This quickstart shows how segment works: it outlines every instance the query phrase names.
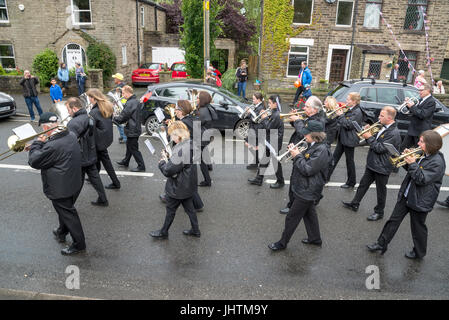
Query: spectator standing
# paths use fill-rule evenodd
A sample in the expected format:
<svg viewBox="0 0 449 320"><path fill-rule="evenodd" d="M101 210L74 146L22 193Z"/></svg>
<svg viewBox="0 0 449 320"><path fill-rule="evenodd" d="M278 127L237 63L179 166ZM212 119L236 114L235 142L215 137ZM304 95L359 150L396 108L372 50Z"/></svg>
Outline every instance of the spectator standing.
<svg viewBox="0 0 449 320"><path fill-rule="evenodd" d="M399 82L399 64L395 64L395 65L390 74L389 81L390 82Z"/></svg>
<svg viewBox="0 0 449 320"><path fill-rule="evenodd" d="M127 84L123 81L124 77L122 73L117 73L112 76L112 77L116 86L115 91L116 89L116 92L120 97L122 105L125 105L126 101L126 97L125 99L122 94L122 88ZM119 143L121 144L125 144L127 140L127 138L124 132L124 126L122 125L117 125L117 128L119 132L120 137L119 138ZM114 114L114 116L118 116L120 114Z"/></svg>
<svg viewBox="0 0 449 320"><path fill-rule="evenodd" d="M414 82L414 86L418 89L422 89L425 83L426 85L427 83L427 82L424 76L425 74L426 73L422 70L419 70L418 75L415 80Z"/></svg>
<svg viewBox="0 0 449 320"><path fill-rule="evenodd" d="M66 93L68 81L69 81L69 71L66 64L65 63L61 63L57 73L58 77L59 81L60 80L62 88L63 97L66 97L67 95Z"/></svg>
<svg viewBox="0 0 449 320"><path fill-rule="evenodd" d="M75 69L76 77L76 81L78 89L78 95L81 96L85 91L85 87L86 75L83 68L79 62L76 62L75 64L76 68Z"/></svg>
<svg viewBox="0 0 449 320"><path fill-rule="evenodd" d="M243 98L247 97L246 96L246 88L248 76L248 68L245 60L241 60L240 66L236 71L236 76L238 83L238 96L242 95Z"/></svg>
<svg viewBox="0 0 449 320"><path fill-rule="evenodd" d="M40 117L43 112L38 98L37 84L38 86L39 82L38 78L32 76L29 70L24 70L24 77L19 84L23 87L23 93L28 110L30 115L31 121L35 121L35 115L33 109L33 104L35 105Z"/></svg>
<svg viewBox="0 0 449 320"><path fill-rule="evenodd" d="M301 68L298 75L298 80L300 81L300 85L297 89L293 103L293 106L295 106L301 94L301 92L306 99L312 95L310 88L310 87L312 80L312 75L310 70L307 65L307 61L302 61L301 64Z"/></svg>
<svg viewBox="0 0 449 320"><path fill-rule="evenodd" d="M61 102L63 98L63 94L61 89L59 85L56 83L56 79L54 78L51 79L50 96L51 98L53 103Z"/></svg>
<svg viewBox="0 0 449 320"><path fill-rule="evenodd" d="M441 80L437 82L436 86L434 86L433 90L433 94L445 94L445 90L443 84L443 83Z"/></svg>

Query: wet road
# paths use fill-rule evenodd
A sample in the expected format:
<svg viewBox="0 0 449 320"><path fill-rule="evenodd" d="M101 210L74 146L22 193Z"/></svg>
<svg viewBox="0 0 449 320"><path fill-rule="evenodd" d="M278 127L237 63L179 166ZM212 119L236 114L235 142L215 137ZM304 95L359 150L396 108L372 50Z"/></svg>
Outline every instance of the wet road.
<svg viewBox="0 0 449 320"><path fill-rule="evenodd" d="M57 216L49 200L43 195L39 172L27 169L27 153L20 153L0 163L1 206L0 213L0 288L82 297L126 299L412 299L449 299L449 260L447 247L449 243L449 210L437 206L428 217L427 224L429 230L428 255L420 262L407 260L403 254L412 247L409 218L405 219L384 256L368 252L364 246L376 240L395 203L398 187L405 175L404 169L390 177L385 220L370 223L366 220L376 203L376 192L373 188L368 191L357 213L342 208L340 200L350 200L354 195L354 190L341 190L336 183L324 189L324 198L317 209L323 241L323 247L309 247L300 242L306 235L304 225L300 224L287 249L281 252L271 252L266 245L280 238L285 217L278 212L287 203L288 187L273 191L266 182L262 187L248 185L247 179L253 177L256 172L247 170L243 164L215 165L212 173L213 187L199 190L206 207L198 216L202 236L198 239L186 237L181 232L190 226L187 215L180 208L170 231L169 241L155 241L147 233L162 226L165 213L164 207L158 198L166 181L157 168L157 157L149 153L141 137L140 145L147 167L146 175L129 176L127 171L117 167L122 185L121 191L106 191L111 205L107 208L92 207L89 202L96 199L96 193L90 185L86 184L76 204L84 229L88 248L86 253L71 257L61 256L60 251L63 246L54 240L51 231L57 224ZM0 146L4 149L12 128L24 123L25 118L0 120ZM364 270L372 264L380 269L380 290L368 290L365 285L368 275ZM66 267L76 265L80 271L80 290L66 289ZM359 182L364 170L367 148L359 147L356 151L357 178ZM117 143L118 132L114 129L115 141L109 150L112 160L121 160L126 147ZM343 157L330 182L345 183L346 174ZM284 177L289 180L292 165L284 165ZM445 188L440 194L440 200L449 194ZM232 143L225 147L225 153L232 152ZM109 183L109 178L102 173L103 183ZM157 141L152 141L158 151L161 147ZM445 176L444 187L449 187L449 181ZM287 130L285 141L292 132ZM9 296L2 291L1 298Z"/></svg>

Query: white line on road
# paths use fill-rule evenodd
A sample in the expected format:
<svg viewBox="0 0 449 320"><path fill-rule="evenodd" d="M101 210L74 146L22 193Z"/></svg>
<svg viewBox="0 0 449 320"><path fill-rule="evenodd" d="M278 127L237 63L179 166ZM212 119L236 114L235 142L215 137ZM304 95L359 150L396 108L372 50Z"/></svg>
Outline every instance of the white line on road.
<svg viewBox="0 0 449 320"><path fill-rule="evenodd" d="M153 177L155 173L139 172L120 171L116 171L117 176L134 176L149 177ZM39 170L34 169L29 166L23 165L18 165L0 164L0 168L7 169L12 169L28 171L33 171L38 172ZM107 173L106 171L102 170L101 169L100 174L106 175Z"/></svg>

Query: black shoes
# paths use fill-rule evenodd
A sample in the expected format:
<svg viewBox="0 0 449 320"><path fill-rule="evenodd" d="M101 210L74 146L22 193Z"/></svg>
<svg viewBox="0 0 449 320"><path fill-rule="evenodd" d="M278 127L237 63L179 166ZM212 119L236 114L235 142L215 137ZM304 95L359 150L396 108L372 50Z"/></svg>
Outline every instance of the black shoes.
<svg viewBox="0 0 449 320"><path fill-rule="evenodd" d="M348 202L342 201L343 206L346 208L353 210L355 212L357 212L359 208L359 205L353 204L352 202Z"/></svg>
<svg viewBox="0 0 449 320"><path fill-rule="evenodd" d="M208 171L213 171L213 169L212 164L208 164L210 165L207 165Z"/></svg>
<svg viewBox="0 0 449 320"><path fill-rule="evenodd" d="M69 247L67 247L61 250L61 254L64 255L71 255L83 252L85 251L85 247L84 249L79 249L74 246L73 244Z"/></svg>
<svg viewBox="0 0 449 320"><path fill-rule="evenodd" d="M272 251L276 251L283 250L286 248L284 247L278 243L276 242L277 243L272 243L268 245L268 248L272 250Z"/></svg>
<svg viewBox="0 0 449 320"><path fill-rule="evenodd" d="M382 256L387 250L387 246L381 246L377 241L376 243L369 245L367 245L367 247L371 252L380 251L381 251Z"/></svg>
<svg viewBox="0 0 449 320"><path fill-rule="evenodd" d="M321 240L313 241L309 241L308 239L304 239L303 238L302 243L311 245L315 245L320 246L322 245L322 241Z"/></svg>
<svg viewBox="0 0 449 320"><path fill-rule="evenodd" d="M204 187L210 187L211 185L211 183L209 182L203 181L199 183L199 186Z"/></svg>
<svg viewBox="0 0 449 320"><path fill-rule="evenodd" d="M118 161L116 162L119 166L128 167L129 164L124 162L125 161Z"/></svg>
<svg viewBox="0 0 449 320"><path fill-rule="evenodd" d="M375 213L372 214L368 217L367 218L368 221L375 221L379 220L383 218L383 214Z"/></svg>
<svg viewBox="0 0 449 320"><path fill-rule="evenodd" d="M55 237L55 238L58 242L62 243L66 241L66 235L62 234L59 232L59 228L55 228L54 230L53 228L53 233Z"/></svg>
<svg viewBox="0 0 449 320"><path fill-rule="evenodd" d="M144 168L136 167L138 168L134 168L129 171L133 172L145 172L146 169Z"/></svg>
<svg viewBox="0 0 449 320"><path fill-rule="evenodd" d="M194 210L196 210L196 212L203 212L204 208L204 206L202 207Z"/></svg>
<svg viewBox="0 0 449 320"><path fill-rule="evenodd" d="M148 234L154 238L161 239L168 239L168 234L165 234L160 231L162 230L155 230L157 231L153 231Z"/></svg>
<svg viewBox="0 0 449 320"><path fill-rule="evenodd" d="M261 186L263 182L263 179L257 178L257 177L252 179L248 179L248 182L251 184Z"/></svg>
<svg viewBox="0 0 449 320"><path fill-rule="evenodd" d="M284 187L285 183L283 182L276 182L275 184L271 184L270 187L270 188L274 189L278 189Z"/></svg>
<svg viewBox="0 0 449 320"><path fill-rule="evenodd" d="M163 203L167 203L166 202L165 194L161 194L160 196L159 194L159 198Z"/></svg>
<svg viewBox="0 0 449 320"><path fill-rule="evenodd" d="M110 184L105 186L104 188L107 189L119 189L121 188L120 185L118 186L112 183Z"/></svg>
<svg viewBox="0 0 449 320"><path fill-rule="evenodd" d="M184 230L183 233L184 235L198 237L198 239L201 235L200 231L198 230L199 231L194 231L191 229L189 230Z"/></svg>
<svg viewBox="0 0 449 320"><path fill-rule="evenodd" d="M421 259L421 258L417 256L414 250L412 250L410 251L405 253L405 257L409 259L416 260Z"/></svg>
<svg viewBox="0 0 449 320"><path fill-rule="evenodd" d="M109 205L108 201L102 201L96 200L98 201L92 201L91 204L95 206L107 207Z"/></svg>
<svg viewBox="0 0 449 320"><path fill-rule="evenodd" d="M344 184L339 187L345 189L354 188L354 185L349 185L345 183L346 184Z"/></svg>
<svg viewBox="0 0 449 320"><path fill-rule="evenodd" d="M287 207L280 210L281 215L282 214L288 214L290 209Z"/></svg>
<svg viewBox="0 0 449 320"><path fill-rule="evenodd" d="M449 204L446 200L444 201L437 201L439 200L435 201L441 206L448 208L449 208Z"/></svg>
<svg viewBox="0 0 449 320"><path fill-rule="evenodd" d="M257 169L258 167L258 165L256 164L251 164L247 166L246 169L251 170Z"/></svg>

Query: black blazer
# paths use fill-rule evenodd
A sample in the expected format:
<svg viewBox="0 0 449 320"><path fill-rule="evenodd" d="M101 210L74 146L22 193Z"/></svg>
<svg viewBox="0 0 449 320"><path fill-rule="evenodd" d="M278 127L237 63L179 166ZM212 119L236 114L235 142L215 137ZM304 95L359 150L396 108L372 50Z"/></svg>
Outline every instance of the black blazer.
<svg viewBox="0 0 449 320"><path fill-rule="evenodd" d="M70 131L74 133L78 139L81 152L81 166L86 167L91 165L97 162L96 146L94 130L95 126L95 120L88 116L86 109L81 109L75 113L72 119L68 122L67 127Z"/></svg>
<svg viewBox="0 0 449 320"><path fill-rule="evenodd" d="M67 130L49 137L48 142L34 141L30 148L29 155L29 164L32 168L41 170L41 175L43 186L43 192L51 200L66 198L70 197L78 193L81 188L81 154L77 139L74 133Z"/></svg>
<svg viewBox="0 0 449 320"><path fill-rule="evenodd" d="M271 143L270 129L271 130L277 130L277 151L279 151L282 147L284 131L284 124L282 120L280 118L280 113L279 109L274 109L272 112L271 116L268 117L261 121L261 127L265 129L266 131L266 140ZM266 153L269 154L269 152Z"/></svg>
<svg viewBox="0 0 449 320"><path fill-rule="evenodd" d="M399 82L399 78L398 80L399 74L399 70L398 70L396 78L394 75L394 68L392 68L389 79L389 82Z"/></svg>
<svg viewBox="0 0 449 320"><path fill-rule="evenodd" d="M112 116L108 118L104 118L99 109L97 104L95 104L89 114L95 121L95 132L94 130L95 135L96 149L99 151L105 150L112 144L113 140L113 135Z"/></svg>
<svg viewBox="0 0 449 320"><path fill-rule="evenodd" d="M139 137L141 133L141 112L140 103L137 99L135 95L134 95L129 98L125 104L124 108L119 116L114 117L114 121L120 124L126 123L124 130L126 137Z"/></svg>
<svg viewBox="0 0 449 320"><path fill-rule="evenodd" d="M420 212L430 212L433 208L438 196L445 171L446 166L444 157L442 153L438 152L437 154L426 157L418 164L417 162L410 165L406 165L405 168L408 172L402 184L398 194L398 200L400 200L403 196L409 183L411 182L410 188L408 193L406 205L413 210Z"/></svg>
<svg viewBox="0 0 449 320"><path fill-rule="evenodd" d="M325 128L326 123L324 115L322 112L319 112L309 117L304 120L298 120L294 121L293 126L295 128L295 132L292 135L290 139L289 143L293 143L295 144L304 138L304 137L301 133L302 129L307 126L307 123L311 120L318 121L322 123Z"/></svg>
<svg viewBox="0 0 449 320"><path fill-rule="evenodd" d="M256 145L258 141L257 136L257 130L263 128L260 123L255 123L252 121L250 121L248 135L255 135L256 141ZM264 109L264 105L261 101L254 109L254 113L258 116ZM252 116L251 114L247 114L249 115L245 118L248 118L252 120ZM247 142L248 142L248 138L247 136L244 140Z"/></svg>
<svg viewBox="0 0 449 320"><path fill-rule="evenodd" d="M343 114L338 117L338 127L339 125L338 138L343 146L352 147L356 147L359 143L360 139L358 138L356 129L354 126L353 121L355 121L362 127L363 118L363 114L361 109L359 105L356 105L355 107Z"/></svg>
<svg viewBox="0 0 449 320"><path fill-rule="evenodd" d="M413 106L409 109L411 114L410 124L409 125L407 134L410 136L414 136L416 137L420 135L424 131L428 130L432 128L432 124L433 116L435 111L436 105L435 99L431 96L423 102L421 98L419 104Z"/></svg>
<svg viewBox="0 0 449 320"><path fill-rule="evenodd" d="M393 166L390 161L390 155L384 144L385 143L390 143L398 150L400 149L401 141L400 133L395 122L389 126L376 140L377 134L366 140L370 146L367 158L367 168L377 173L385 175L390 175L393 169Z"/></svg>

